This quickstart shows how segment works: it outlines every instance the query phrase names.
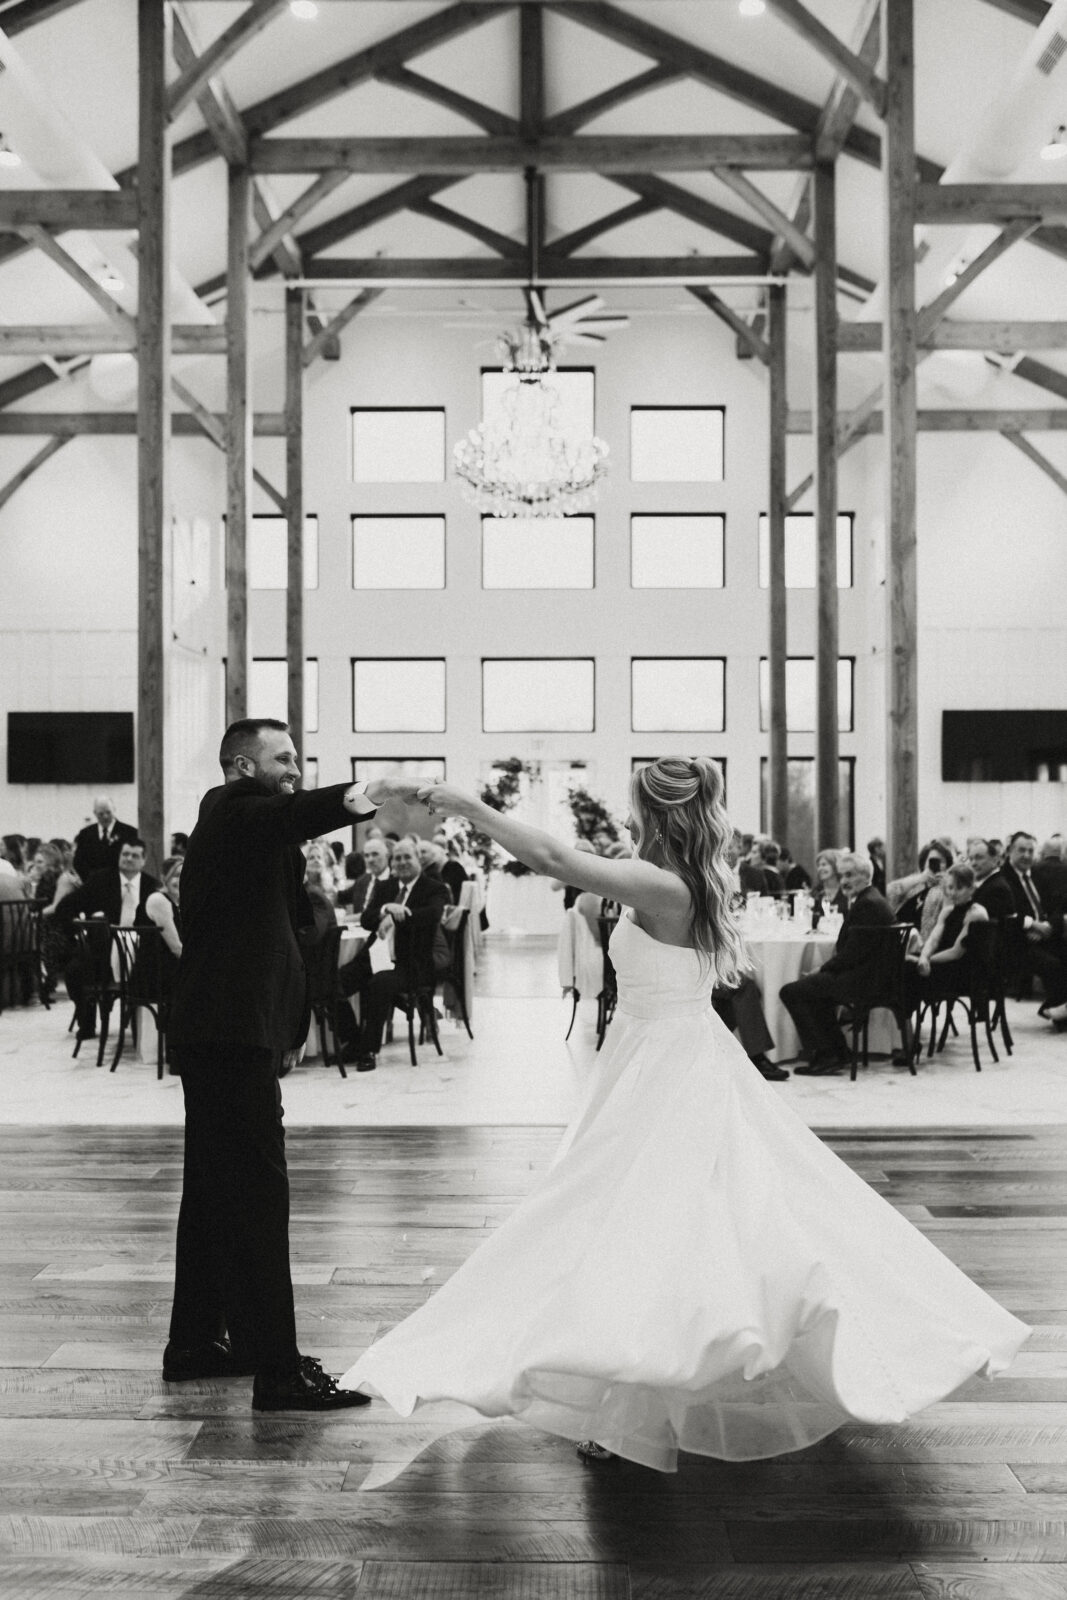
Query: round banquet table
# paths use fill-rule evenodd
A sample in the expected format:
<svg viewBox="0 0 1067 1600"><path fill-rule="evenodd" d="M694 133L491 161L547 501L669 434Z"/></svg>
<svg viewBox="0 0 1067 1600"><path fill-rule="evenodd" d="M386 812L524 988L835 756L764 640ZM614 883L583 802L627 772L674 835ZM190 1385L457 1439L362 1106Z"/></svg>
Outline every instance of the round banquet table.
<svg viewBox="0 0 1067 1600"><path fill-rule="evenodd" d="M780 991L788 983L819 968L832 953L836 940L836 934L803 933L782 923L780 927L745 936L745 947L752 964L752 974L762 993L765 1019L775 1042L775 1058L780 1061L796 1057L800 1042L790 1015L780 1000Z"/></svg>

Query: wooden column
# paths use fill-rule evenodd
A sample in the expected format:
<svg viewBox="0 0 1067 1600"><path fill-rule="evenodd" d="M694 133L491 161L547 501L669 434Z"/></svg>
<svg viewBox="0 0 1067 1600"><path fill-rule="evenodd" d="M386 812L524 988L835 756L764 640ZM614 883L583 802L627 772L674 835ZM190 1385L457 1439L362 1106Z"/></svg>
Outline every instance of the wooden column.
<svg viewBox="0 0 1067 1600"><path fill-rule="evenodd" d="M288 705L287 716L299 764L304 762L304 698L305 676L304 625L304 556L303 429L303 347L305 298L303 289L287 288L286 293L286 383L285 388L287 547L286 653L287 657Z"/></svg>
<svg viewBox="0 0 1067 1600"><path fill-rule="evenodd" d="M252 488L252 453L250 272L251 178L248 168L231 166L228 175L227 337L227 509L226 536L227 637L226 719L228 724L247 715L248 645L247 550Z"/></svg>
<svg viewBox="0 0 1067 1600"><path fill-rule="evenodd" d="M167 128L165 71L169 63L169 8L153 0L138 0L139 95L138 243L138 611L137 748L138 828L146 843L148 864L158 871L164 849L164 586L165 532L170 513L169 452L171 425L170 396L171 319L169 285L169 240L171 143Z"/></svg>
<svg viewBox="0 0 1067 1600"><path fill-rule="evenodd" d="M785 284L771 284L767 291L767 326L769 397L768 549L769 555L768 721L769 733L768 792L769 799L768 820L771 837L796 849L797 842L788 840L787 726L786 707L787 608L785 580L785 528L787 416L786 293Z"/></svg>
<svg viewBox="0 0 1067 1600"><path fill-rule="evenodd" d="M816 699L815 801L817 850L839 844L838 793L838 707L837 700L838 610L836 543L837 499L837 350L835 169L832 164L819 162L813 174L813 214L816 255L814 279L815 382L813 421L817 558Z"/></svg>
<svg viewBox="0 0 1067 1600"><path fill-rule="evenodd" d="M887 695L887 867L890 878L913 870L918 848L917 605L916 556L916 342L914 255L915 184L913 0L882 0L883 55L888 87L882 166L886 239L885 302L883 349L885 368L884 432L886 441Z"/></svg>

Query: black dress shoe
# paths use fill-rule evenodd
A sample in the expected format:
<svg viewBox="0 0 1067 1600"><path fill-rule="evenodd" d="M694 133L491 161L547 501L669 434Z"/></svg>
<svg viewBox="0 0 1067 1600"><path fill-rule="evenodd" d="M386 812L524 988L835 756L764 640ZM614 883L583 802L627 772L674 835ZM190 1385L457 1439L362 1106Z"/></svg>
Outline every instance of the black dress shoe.
<svg viewBox="0 0 1067 1600"><path fill-rule="evenodd" d="M376 1056L370 1053L362 1052L357 1054L355 1063L357 1072L366 1072L376 1070Z"/></svg>
<svg viewBox="0 0 1067 1600"><path fill-rule="evenodd" d="M371 1397L358 1391L341 1389L334 1378L324 1372L319 1362L313 1357L302 1357L297 1371L281 1378L266 1378L257 1374L253 1387L252 1407L258 1411L297 1411L322 1412L339 1410L369 1404Z"/></svg>
<svg viewBox="0 0 1067 1600"><path fill-rule="evenodd" d="M255 1368L251 1361L242 1361L236 1358L227 1340L217 1340L207 1345L190 1348L180 1348L168 1343L164 1352L162 1373L163 1381L170 1383L209 1378L229 1378L253 1375Z"/></svg>
<svg viewBox="0 0 1067 1600"><path fill-rule="evenodd" d="M794 1075L833 1075L843 1070L848 1063L835 1056L816 1056L809 1063L796 1066L794 1070Z"/></svg>
<svg viewBox="0 0 1067 1600"><path fill-rule="evenodd" d="M753 1064L764 1078L769 1081L783 1081L788 1079L790 1075L788 1071L771 1062L766 1055L762 1053L751 1058Z"/></svg>

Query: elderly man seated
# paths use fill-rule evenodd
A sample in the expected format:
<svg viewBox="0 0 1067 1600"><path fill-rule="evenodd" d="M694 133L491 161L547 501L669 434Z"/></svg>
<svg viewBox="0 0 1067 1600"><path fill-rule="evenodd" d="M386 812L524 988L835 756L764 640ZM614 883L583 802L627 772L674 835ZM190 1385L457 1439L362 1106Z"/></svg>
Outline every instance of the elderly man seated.
<svg viewBox="0 0 1067 1600"><path fill-rule="evenodd" d="M872 864L868 856L845 852L839 859L838 870L847 907L833 954L820 969L784 986L779 994L797 1029L806 1063L794 1068L796 1075L821 1075L835 1073L850 1061L850 1052L837 1018L838 1007L865 997L879 977L880 961L875 942L867 936L869 929L891 926L894 917L885 898L872 887Z"/></svg>

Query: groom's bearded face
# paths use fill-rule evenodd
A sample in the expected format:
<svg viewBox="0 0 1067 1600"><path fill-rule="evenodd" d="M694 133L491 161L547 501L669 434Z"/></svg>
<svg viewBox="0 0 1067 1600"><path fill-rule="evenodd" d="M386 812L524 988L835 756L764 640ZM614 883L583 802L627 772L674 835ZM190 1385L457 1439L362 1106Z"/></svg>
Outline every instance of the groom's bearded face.
<svg viewBox="0 0 1067 1600"><path fill-rule="evenodd" d="M293 793L299 785L300 771L297 763L296 750L289 733L271 729L263 729L254 756L246 758L253 763L253 771L249 774L274 793Z"/></svg>

